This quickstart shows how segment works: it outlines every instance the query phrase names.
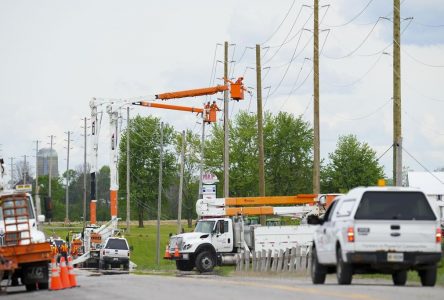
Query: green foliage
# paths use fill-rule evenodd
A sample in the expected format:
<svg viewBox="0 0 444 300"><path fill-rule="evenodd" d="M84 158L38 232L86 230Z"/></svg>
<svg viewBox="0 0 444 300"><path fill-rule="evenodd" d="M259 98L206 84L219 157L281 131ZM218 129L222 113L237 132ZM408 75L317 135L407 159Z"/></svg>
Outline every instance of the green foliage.
<svg viewBox="0 0 444 300"><path fill-rule="evenodd" d="M57 221L63 221L65 218L65 190L61 178L53 177L51 180L51 187L52 209L52 220ZM42 214L46 211L43 209L45 208L44 203L45 203L44 199L49 195L49 176L39 176L39 184L40 188L39 192L41 200L42 210Z"/></svg>
<svg viewBox="0 0 444 300"><path fill-rule="evenodd" d="M275 116L266 113L264 124L264 145L265 159L266 195L286 195L300 193L306 193L311 190L312 142L312 131L308 123L287 113L280 113ZM257 196L259 191L258 180L257 116L244 111L239 113L230 125L230 196ZM212 138L206 141L205 150L205 165L207 170L216 174L221 180L219 187L223 186L223 126L213 125ZM220 187L217 195L222 196Z"/></svg>
<svg viewBox="0 0 444 300"><path fill-rule="evenodd" d="M120 143L119 167L120 199L125 199L126 181L126 141L128 133L130 134L130 165L131 169L130 180L131 184L130 188L132 205L132 213L137 215L139 222L139 226L143 226L143 220L147 218L156 218L157 214L158 180L160 156L160 119L151 116L145 117L138 116L131 120L129 128L122 135ZM163 148L164 152L163 159L163 192L169 188L175 179L177 174L176 156L173 150L175 133L172 126L164 123L163 132ZM119 217L126 218L125 201L119 201ZM168 203L165 193L162 197L162 212L168 211Z"/></svg>
<svg viewBox="0 0 444 300"><path fill-rule="evenodd" d="M354 135L347 135L345 136L340 136L335 151L329 154L329 163L323 168L321 173L322 179L322 190L325 192L339 192L343 193L357 186L369 186L377 184L377 180L384 177L383 167L378 162L375 151L365 142L360 143Z"/></svg>

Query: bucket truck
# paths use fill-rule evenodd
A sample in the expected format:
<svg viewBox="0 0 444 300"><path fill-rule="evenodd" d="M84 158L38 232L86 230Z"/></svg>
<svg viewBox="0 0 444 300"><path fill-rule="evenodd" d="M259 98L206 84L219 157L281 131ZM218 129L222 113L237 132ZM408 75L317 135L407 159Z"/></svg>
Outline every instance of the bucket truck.
<svg viewBox="0 0 444 300"><path fill-rule="evenodd" d="M252 215L265 215L290 216L306 220L311 215L317 215L324 210L323 202L319 201L322 197L312 194L303 194L294 196L222 198L206 197L197 201L196 212L201 219L197 222L194 232L179 234L171 237L165 253L165 259L175 260L177 269L184 271L189 271L196 267L199 272L209 272L217 265L227 265L235 263L235 254L242 251L265 250L279 251L301 245L309 247L312 242L315 226L304 224L296 226L275 226L245 225L244 217Z"/></svg>
<svg viewBox="0 0 444 300"><path fill-rule="evenodd" d="M44 215L39 215L36 219L36 215L32 197L28 192L33 186L25 184L22 190L7 190L3 180L4 170L3 161L0 157L0 262L0 271L3 271L0 277L0 281L3 279L11 279L12 285L18 285L20 278L20 283L25 286L28 291L48 288L48 268L51 258L51 247L49 243L45 241L45 234L37 229L38 222L44 222Z"/></svg>

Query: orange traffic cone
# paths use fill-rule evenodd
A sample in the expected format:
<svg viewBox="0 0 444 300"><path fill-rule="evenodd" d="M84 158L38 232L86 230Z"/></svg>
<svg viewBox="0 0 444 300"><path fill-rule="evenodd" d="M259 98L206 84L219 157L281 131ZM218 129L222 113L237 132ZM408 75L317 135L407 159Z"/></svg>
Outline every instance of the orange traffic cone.
<svg viewBox="0 0 444 300"><path fill-rule="evenodd" d="M168 259L172 257L171 256L169 252L168 246L167 244L165 252L164 259Z"/></svg>
<svg viewBox="0 0 444 300"><path fill-rule="evenodd" d="M68 275L71 287L77 287L76 275L75 275L73 266L72 261L72 257L70 256L68 256Z"/></svg>
<svg viewBox="0 0 444 300"><path fill-rule="evenodd" d="M177 244L176 244L174 252L174 257L180 257L178 246Z"/></svg>
<svg viewBox="0 0 444 300"><path fill-rule="evenodd" d="M69 288L71 287L69 278L68 271L66 264L65 258L62 256L60 260L60 276L63 288Z"/></svg>
<svg viewBox="0 0 444 300"><path fill-rule="evenodd" d="M60 278L58 269L56 261L54 257L53 258L51 264L51 270L52 268L51 275L50 286L50 290L58 290L63 289L62 283Z"/></svg>

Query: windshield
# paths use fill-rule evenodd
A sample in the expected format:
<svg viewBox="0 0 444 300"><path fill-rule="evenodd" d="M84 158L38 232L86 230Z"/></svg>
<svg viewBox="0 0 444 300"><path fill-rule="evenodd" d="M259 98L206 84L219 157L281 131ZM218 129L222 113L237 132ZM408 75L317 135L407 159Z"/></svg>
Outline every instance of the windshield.
<svg viewBox="0 0 444 300"><path fill-rule="evenodd" d="M419 192L365 192L355 215L355 220L437 220L424 194Z"/></svg>
<svg viewBox="0 0 444 300"><path fill-rule="evenodd" d="M126 250L128 250L128 247L126 241L122 239L109 239L107 243L105 248L108 249Z"/></svg>
<svg viewBox="0 0 444 300"><path fill-rule="evenodd" d="M211 233L214 227L215 221L199 221L196 226L195 230L193 231L197 232L206 233Z"/></svg>

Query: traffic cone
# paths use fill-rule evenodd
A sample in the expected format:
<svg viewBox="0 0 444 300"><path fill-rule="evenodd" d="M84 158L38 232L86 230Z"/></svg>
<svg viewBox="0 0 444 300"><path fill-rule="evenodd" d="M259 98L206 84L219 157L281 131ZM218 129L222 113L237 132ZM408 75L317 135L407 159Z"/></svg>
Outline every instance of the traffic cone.
<svg viewBox="0 0 444 300"><path fill-rule="evenodd" d="M66 264L65 258L62 256L60 260L60 276L63 288L69 288L71 287L69 278L68 271Z"/></svg>
<svg viewBox="0 0 444 300"><path fill-rule="evenodd" d="M177 244L176 244L174 252L174 257L180 257L178 246Z"/></svg>
<svg viewBox="0 0 444 300"><path fill-rule="evenodd" d="M58 269L56 261L54 257L52 258L51 267L52 271L51 271L50 290L58 290L63 289L62 283L60 278Z"/></svg>
<svg viewBox="0 0 444 300"><path fill-rule="evenodd" d="M167 244L165 252L164 259L168 259L172 257L171 256L169 252L168 246Z"/></svg>
<svg viewBox="0 0 444 300"><path fill-rule="evenodd" d="M70 256L68 256L68 275L71 287L77 287L76 275L75 275L73 266L72 261L72 257Z"/></svg>

